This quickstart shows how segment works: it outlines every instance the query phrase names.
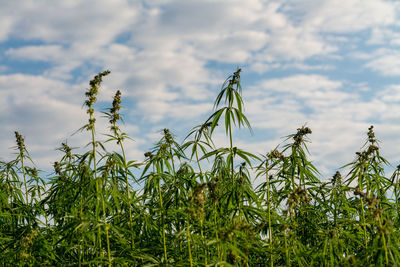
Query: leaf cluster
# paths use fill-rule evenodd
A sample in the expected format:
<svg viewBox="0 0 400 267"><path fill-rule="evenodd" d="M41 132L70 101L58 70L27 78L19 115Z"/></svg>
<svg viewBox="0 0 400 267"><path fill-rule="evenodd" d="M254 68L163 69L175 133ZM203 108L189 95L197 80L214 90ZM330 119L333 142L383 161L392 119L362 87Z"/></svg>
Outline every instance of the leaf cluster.
<svg viewBox="0 0 400 267"><path fill-rule="evenodd" d="M54 171L50 178L36 168L30 156L23 136L16 131L16 158L9 162L0 161L0 261L1 265L37 266L237 266L396 266L400 260L400 166L389 178L384 171L389 162L382 156L372 125L368 130L365 144L350 163L344 166L346 175L337 172L330 178L323 178L311 160L308 146L312 130L304 125L288 136L284 142L263 155L257 155L236 146L233 139L235 128L245 127L251 130L250 123L245 115L240 80L240 68L223 83L214 103L214 110L207 120L191 129L181 145L169 129L163 129L159 140L150 151L145 153L145 161L127 159L124 143L133 140L120 129L121 92L117 91L109 109L102 113L108 118L110 131L105 142L99 141L95 129L95 104L102 80L110 71L100 72L90 83L90 88L86 93L89 123L81 128L93 133L85 152L78 153L64 141L58 149L63 155L53 163ZM221 124L229 141L229 147L217 147L213 140L214 131ZM118 151L107 151L108 143L117 143Z"/></svg>

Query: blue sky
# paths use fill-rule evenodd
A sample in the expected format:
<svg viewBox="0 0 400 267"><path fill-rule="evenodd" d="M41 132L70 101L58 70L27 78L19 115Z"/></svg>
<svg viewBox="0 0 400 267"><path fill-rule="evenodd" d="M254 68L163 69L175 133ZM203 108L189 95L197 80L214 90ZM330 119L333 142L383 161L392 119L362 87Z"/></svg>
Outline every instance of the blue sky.
<svg viewBox="0 0 400 267"><path fill-rule="evenodd" d="M243 97L246 105L245 112L254 130L253 137L246 129L234 132L237 146L254 153L265 154L283 141L283 137L292 133L305 124L313 130L309 146L314 162L326 176L332 175L336 169L351 161L364 143L368 127L373 123L384 156L394 165L400 164L400 1L360 0L332 1L327 0L265 1L252 0L236 1L1 1L0 18L0 133L1 159L13 158L14 130L20 131L25 137L27 147L39 168L48 169L61 154L54 149L67 139L71 146L82 147L89 141L85 133L70 136L86 122L87 116L82 105L89 80L99 71L110 69L112 74L106 77L100 92L97 110L102 111L111 105L112 97L117 89L122 91L125 124L123 128L135 141L128 145L128 153L131 159L143 160L143 155L159 138L161 129L169 127L181 142L191 128L205 121L212 111L212 104L224 80L238 67L242 68ZM97 134L108 133L107 124L98 112ZM223 131L217 131L214 137L216 143L223 147L227 142Z"/></svg>

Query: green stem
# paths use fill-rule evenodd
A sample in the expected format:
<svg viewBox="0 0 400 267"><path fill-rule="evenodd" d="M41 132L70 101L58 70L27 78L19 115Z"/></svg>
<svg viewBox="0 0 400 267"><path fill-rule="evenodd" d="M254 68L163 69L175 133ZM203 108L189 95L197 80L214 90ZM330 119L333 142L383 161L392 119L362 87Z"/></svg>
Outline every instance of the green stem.
<svg viewBox="0 0 400 267"><path fill-rule="evenodd" d="M388 254L388 250L386 242L385 234L383 232L382 235L383 241L385 253L385 258L386 266L389 266Z"/></svg>
<svg viewBox="0 0 400 267"><path fill-rule="evenodd" d="M324 266L328 266L326 258L328 241L326 239L324 243L323 256Z"/></svg>
<svg viewBox="0 0 400 267"><path fill-rule="evenodd" d="M188 248L189 258L190 266L192 267L193 265L192 255L191 250L191 242L190 229L190 225L189 218L187 218L187 225L186 229L188 244Z"/></svg>
<svg viewBox="0 0 400 267"><path fill-rule="evenodd" d="M383 242L385 253L385 260L386 266L389 266L388 253L387 245L385 236L384 232L382 232L382 236ZM380 229L384 228L382 226L382 224L381 217L379 216L378 218Z"/></svg>
<svg viewBox="0 0 400 267"><path fill-rule="evenodd" d="M120 142L120 146L123 154L124 168L125 168L126 190L127 196L129 200L130 202L131 200L130 191L128 175L128 169L126 160L126 156L125 151L121 140ZM129 223L131 235L131 249L135 248L134 247L134 237L133 228L132 209L131 204L129 201Z"/></svg>
<svg viewBox="0 0 400 267"><path fill-rule="evenodd" d="M28 189L26 179L26 175L24 161L24 157L22 153L20 153L21 161L22 170L23 174L24 182L25 192L26 202L27 206L29 204Z"/></svg>
<svg viewBox="0 0 400 267"><path fill-rule="evenodd" d="M367 247L367 237L366 228L365 215L364 206L363 199L361 199L362 213L362 221L364 236L364 243L366 249Z"/></svg>
<svg viewBox="0 0 400 267"><path fill-rule="evenodd" d="M200 163L198 154L197 147L196 148L196 153L195 151L197 163L199 168L200 174L200 178L202 183L204 182L202 169Z"/></svg>
<svg viewBox="0 0 400 267"><path fill-rule="evenodd" d="M105 225L106 239L107 244L108 262L109 267L111 267L111 254L110 247L109 232L108 234L109 227L107 223L106 216L106 211L104 197L103 192L101 196L102 200L103 217L103 221ZM103 191L104 189L104 182L103 184Z"/></svg>
<svg viewBox="0 0 400 267"><path fill-rule="evenodd" d="M218 234L219 228L217 218L217 211L216 202L214 202L214 223L216 227L215 235L216 235L217 246L218 260L221 261L221 254L219 240Z"/></svg>
<svg viewBox="0 0 400 267"><path fill-rule="evenodd" d="M360 201L361 199L362 215L362 221L364 236L364 243L366 249L367 247L367 234L366 227L365 216L365 212L363 200L361 197ZM362 182L361 177L362 179L362 175L360 172L359 176L358 187L359 185L359 190L362 191Z"/></svg>
<svg viewBox="0 0 400 267"><path fill-rule="evenodd" d="M82 249L80 244L79 246L80 250L79 248L78 262L78 266L81 267L82 265L81 261L82 263Z"/></svg>
<svg viewBox="0 0 400 267"><path fill-rule="evenodd" d="M173 170L173 175L175 176L176 173L174 163L174 157L173 157L171 145L169 145L169 150L171 151L169 151L171 158L171 162Z"/></svg>
<svg viewBox="0 0 400 267"><path fill-rule="evenodd" d="M207 245L204 239L203 230L203 214L202 217L200 221L201 231L201 237L204 247L205 245L204 252L204 262L206 267L207 265ZM202 184L204 182L202 169L200 163L197 148L196 146L196 153L195 151L197 163L199 168L201 179Z"/></svg>
<svg viewBox="0 0 400 267"><path fill-rule="evenodd" d="M93 156L94 172L94 176L96 183L96 193L97 205L98 207L100 203L99 196L99 191L101 196L102 204L103 218L103 222L105 227L106 237L107 246L108 260L108 265L111 266L111 257L110 244L108 232L108 227L106 219L106 214L104 198L103 194L103 190L100 192L99 188L99 183L97 177L97 170L96 153L96 149L95 130L94 125L93 123L91 128L92 140L92 150ZM99 226L99 248L102 255L101 244L101 231ZM98 223L99 220L99 216L98 212L96 212L96 217ZM90 116L91 121L93 121L93 117L91 113ZM102 189L104 188L104 185L102 185Z"/></svg>
<svg viewBox="0 0 400 267"><path fill-rule="evenodd" d="M290 266L290 257L288 249L287 242L286 230L284 230L284 239L285 249L286 261L286 265L289 266Z"/></svg>
<svg viewBox="0 0 400 267"><path fill-rule="evenodd" d="M295 177L296 169L296 165L293 165L296 163L296 159L295 161L297 155L296 154L296 148L294 148L296 147L292 148L292 155L290 159L291 159L292 163L291 178L293 190L293 193L296 189Z"/></svg>
<svg viewBox="0 0 400 267"><path fill-rule="evenodd" d="M162 230L163 240L164 256L165 264L167 264L167 254L166 243L165 228L165 224L164 220L165 220L164 216L163 207L163 201L161 192L160 183L161 182L158 182L158 186L160 202L161 209L162 215Z"/></svg>
<svg viewBox="0 0 400 267"><path fill-rule="evenodd" d="M204 261L205 267L207 266L207 255L208 251L207 247L207 243L205 242L203 230L203 214L202 217L200 221L201 232L201 236L202 242L204 246Z"/></svg>
<svg viewBox="0 0 400 267"><path fill-rule="evenodd" d="M270 266L272 267L273 265L273 238L272 233L271 214L271 210L270 191L270 180L267 173L268 163L266 163L266 167L267 185L267 192L268 218L269 235L270 251Z"/></svg>
<svg viewBox="0 0 400 267"><path fill-rule="evenodd" d="M97 222L101 221L100 220L98 212L98 208L97 208L100 204L99 197L99 187L97 177L97 169L96 154L96 150L95 133L94 126L93 124L91 128L92 142L92 149L94 169L94 176L96 188L96 223ZM101 230L102 229L98 228L98 241L100 254L102 250L101 247L102 247L101 242ZM90 120L93 120L93 118L91 114L90 115Z"/></svg>
<svg viewBox="0 0 400 267"><path fill-rule="evenodd" d="M232 186L234 186L235 185L234 180L234 168L233 157L234 159L233 150L233 145L232 128L230 121L229 123L229 133L230 145L231 161L231 172ZM228 111L231 112L231 108L230 106Z"/></svg>

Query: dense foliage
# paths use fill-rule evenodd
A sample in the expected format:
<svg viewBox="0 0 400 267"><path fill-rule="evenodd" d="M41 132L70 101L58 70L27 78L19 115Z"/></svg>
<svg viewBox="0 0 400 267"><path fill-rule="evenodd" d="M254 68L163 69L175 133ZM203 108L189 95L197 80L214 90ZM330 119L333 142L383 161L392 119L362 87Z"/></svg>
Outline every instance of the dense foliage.
<svg viewBox="0 0 400 267"><path fill-rule="evenodd" d="M367 140L362 149L346 167L349 171L343 177L338 171L331 179L323 179L309 159L307 144L311 129L304 126L288 137L283 145L259 157L234 145L232 127L252 128L244 113L239 69L225 81L214 105L214 113L203 123L193 128L187 136L183 144L178 144L170 131L164 128L160 141L146 154L144 163L127 159L124 144L130 138L119 129L121 94L118 90L110 107L104 114L109 120L110 131L106 142L97 141L94 105L102 80L110 71L105 71L94 77L86 94L85 106L88 114L88 123L79 130L89 132L91 136L86 153L78 154L64 142L59 149L64 155L54 163L53 177L45 180L34 166L21 134L15 131L17 157L9 162L0 162L0 265L37 266L82 266L86 265L143 266L388 266L396 266L400 259L400 202L400 165L391 177L385 176L384 169L388 162L381 156L372 125L368 131ZM213 132L218 127L224 127L230 147L217 148L213 142ZM118 151L108 152L105 147L111 141L119 146Z"/></svg>

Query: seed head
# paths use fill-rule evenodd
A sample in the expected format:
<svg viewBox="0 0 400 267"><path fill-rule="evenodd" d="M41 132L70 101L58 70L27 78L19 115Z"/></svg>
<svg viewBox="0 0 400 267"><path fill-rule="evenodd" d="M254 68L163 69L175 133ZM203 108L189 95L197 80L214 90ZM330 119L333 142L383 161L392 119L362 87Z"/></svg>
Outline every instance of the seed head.
<svg viewBox="0 0 400 267"><path fill-rule="evenodd" d="M109 173L111 170L114 164L114 160L110 157L111 158L108 158L105 165L101 175L102 177L102 178L106 179L109 175Z"/></svg>
<svg viewBox="0 0 400 267"><path fill-rule="evenodd" d="M287 202L289 208L289 212L292 213L293 209L294 208L298 205L308 205L311 201L312 200L310 196L308 194L305 189L301 187L297 187L289 196Z"/></svg>
<svg viewBox="0 0 400 267"><path fill-rule="evenodd" d="M121 93L118 89L113 99L112 106L110 109L111 118L109 122L112 124L112 127L116 127L115 125L120 118L119 110L121 109L121 105L120 107L121 101Z"/></svg>
<svg viewBox="0 0 400 267"><path fill-rule="evenodd" d="M166 143L170 145L171 144L173 143L173 138L169 130L165 128L163 131L164 131L164 135Z"/></svg>
<svg viewBox="0 0 400 267"><path fill-rule="evenodd" d="M234 85L239 83L240 78L240 74L241 70L240 68L235 72L234 73L231 80L230 81L230 85Z"/></svg>
<svg viewBox="0 0 400 267"><path fill-rule="evenodd" d="M210 196L214 203L218 203L218 190L217 183L213 181L211 181L207 183L208 190L210 194Z"/></svg>
<svg viewBox="0 0 400 267"><path fill-rule="evenodd" d="M191 217L196 218L198 221L203 215L204 217L204 208L205 202L204 195L204 191L208 184L207 183L199 184L197 183L192 192L189 198L190 204L190 208L187 210L191 213Z"/></svg>
<svg viewBox="0 0 400 267"><path fill-rule="evenodd" d="M313 133L309 127L302 126L302 127L297 129L297 133L293 136L294 141L295 139L295 144L298 145L302 143L305 135Z"/></svg>
<svg viewBox="0 0 400 267"><path fill-rule="evenodd" d="M356 154L358 158L358 159L362 161L367 159L368 157L368 151L363 151L361 152L356 152Z"/></svg>
<svg viewBox="0 0 400 267"><path fill-rule="evenodd" d="M341 175L339 171L337 171L334 175L332 179L332 184L335 185L339 184L340 185L342 181L342 179Z"/></svg>
<svg viewBox="0 0 400 267"><path fill-rule="evenodd" d="M278 159L282 161L284 161L285 158L283 154L282 154L276 149L275 148L272 152L267 155L270 159Z"/></svg>
<svg viewBox="0 0 400 267"><path fill-rule="evenodd" d="M15 135L16 139L17 147L20 152L21 155L23 155L25 150L24 138L22 136L18 131L15 131Z"/></svg>
<svg viewBox="0 0 400 267"><path fill-rule="evenodd" d="M144 155L146 158L152 159L154 156L152 153L153 152L145 152Z"/></svg>
<svg viewBox="0 0 400 267"><path fill-rule="evenodd" d="M372 144L368 147L367 154L371 154L375 151L378 151L379 149L379 147L375 145Z"/></svg>
<svg viewBox="0 0 400 267"><path fill-rule="evenodd" d="M376 141L375 136L375 132L374 134L373 128L374 128L372 124L368 129L368 136L369 142L374 143Z"/></svg>
<svg viewBox="0 0 400 267"><path fill-rule="evenodd" d="M357 195L364 199L366 198L367 194L358 189L354 191L354 195Z"/></svg>
<svg viewBox="0 0 400 267"><path fill-rule="evenodd" d="M28 170L27 170L31 176L36 177L38 176L38 170L35 168L28 168Z"/></svg>
<svg viewBox="0 0 400 267"><path fill-rule="evenodd" d="M92 117L94 113L93 105L97 100L98 89L102 81L102 78L110 73L111 72L107 70L96 75L93 80L90 81L90 88L85 94L88 99L85 101L85 105L88 107L87 112L90 116L89 123L87 127L88 131L89 130L93 129L95 121L94 117L93 119Z"/></svg>
<svg viewBox="0 0 400 267"><path fill-rule="evenodd" d="M53 165L55 173L59 175L61 174L61 166L59 162L57 160Z"/></svg>
<svg viewBox="0 0 400 267"><path fill-rule="evenodd" d="M65 153L67 157L71 157L71 154L72 148L65 143L64 142L60 145L62 145L61 150Z"/></svg>
<svg viewBox="0 0 400 267"><path fill-rule="evenodd" d="M164 151L168 148L168 145L166 144L161 144L160 148L163 152Z"/></svg>

